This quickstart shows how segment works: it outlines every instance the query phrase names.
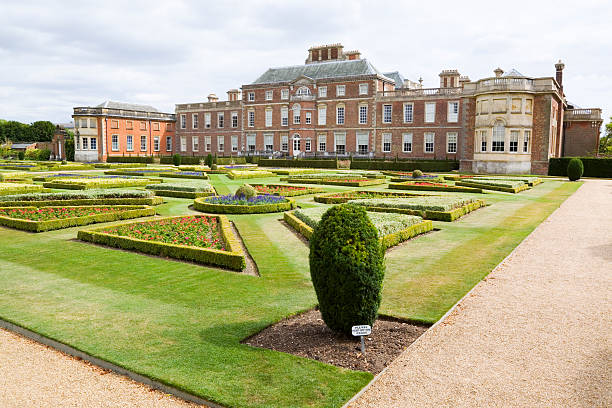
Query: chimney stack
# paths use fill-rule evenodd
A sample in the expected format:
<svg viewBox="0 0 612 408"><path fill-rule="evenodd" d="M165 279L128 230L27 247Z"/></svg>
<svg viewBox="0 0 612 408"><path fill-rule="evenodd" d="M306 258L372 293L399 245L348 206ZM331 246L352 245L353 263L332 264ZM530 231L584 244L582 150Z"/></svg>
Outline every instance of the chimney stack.
<svg viewBox="0 0 612 408"><path fill-rule="evenodd" d="M563 82L563 70L565 66L563 62L560 59L556 65L555 63L556 73L556 80L560 87L562 88Z"/></svg>
<svg viewBox="0 0 612 408"><path fill-rule="evenodd" d="M208 102L216 102L218 101L218 97L213 93L212 93L207 96L208 100Z"/></svg>
<svg viewBox="0 0 612 408"><path fill-rule="evenodd" d="M228 101L238 101L240 98L240 91L237 89L229 89L231 90L227 91L228 97Z"/></svg>

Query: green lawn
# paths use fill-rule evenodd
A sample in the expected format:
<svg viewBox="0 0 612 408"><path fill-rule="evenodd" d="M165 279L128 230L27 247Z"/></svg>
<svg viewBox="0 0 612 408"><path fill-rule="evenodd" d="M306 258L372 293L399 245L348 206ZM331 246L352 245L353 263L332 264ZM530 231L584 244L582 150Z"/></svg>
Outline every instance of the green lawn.
<svg viewBox="0 0 612 408"><path fill-rule="evenodd" d="M371 374L347 370L286 354L241 345L240 340L287 316L312 308L316 303L308 268L308 248L280 222L281 214L231 215L259 269L261 277L257 278L211 268L92 245L75 240L77 228L34 234L0 227L0 317L142 374L227 406L236 407L335 407L343 404L372 378ZM389 252L381 313L415 321L434 322L505 257L522 239L579 187L579 183L547 181L533 189L516 195L501 193L478 195L492 205L453 223L435 223L440 230L411 241ZM166 203L156 208L161 215L189 214L192 200L165 198ZM245 181L228 179L225 175L212 175L211 180L220 195L232 192ZM301 206L318 206L310 196L295 197ZM247 180L254 183L278 183L278 177ZM327 191L344 191L345 187L321 186ZM377 190L385 187L375 186L367 189Z"/></svg>

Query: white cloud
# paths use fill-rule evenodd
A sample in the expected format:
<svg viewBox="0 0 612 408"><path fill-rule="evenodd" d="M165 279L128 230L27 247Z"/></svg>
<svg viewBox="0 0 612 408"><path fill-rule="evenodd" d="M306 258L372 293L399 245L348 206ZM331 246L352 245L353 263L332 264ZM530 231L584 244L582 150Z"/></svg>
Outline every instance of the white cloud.
<svg viewBox="0 0 612 408"><path fill-rule="evenodd" d="M312 1L308 2L255 0L218 2L184 1L89 2L39 1L1 2L0 9L3 20L0 33L0 117L28 122L43 119L59 122L69 121L73 106L94 105L108 99L153 105L165 111L173 111L174 104L203 100L211 91L224 99L226 90L251 82L269 67L302 64L310 45L342 41L347 49L359 49L380 71L398 70L413 81L423 76L425 86L437 86L440 69L455 68L474 79L490 76L494 67L515 68L527 76L554 76L554 64L560 57L566 64L564 83L568 99L583 107L603 107L606 119L612 115L612 106L607 98L612 82L612 48L611 9L606 1L539 1L488 2L330 1Z"/></svg>

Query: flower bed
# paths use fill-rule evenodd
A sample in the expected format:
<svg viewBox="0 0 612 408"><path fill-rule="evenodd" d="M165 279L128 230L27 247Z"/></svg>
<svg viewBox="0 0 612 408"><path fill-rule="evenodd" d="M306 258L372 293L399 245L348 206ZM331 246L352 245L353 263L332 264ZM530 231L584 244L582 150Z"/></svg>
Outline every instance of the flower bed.
<svg viewBox="0 0 612 408"><path fill-rule="evenodd" d="M95 163L92 165L96 168L110 169L127 168L142 168L143 164L141 163Z"/></svg>
<svg viewBox="0 0 612 408"><path fill-rule="evenodd" d="M231 170L225 173L230 179L242 179L259 178L270 177L274 176L274 173L268 171L262 170ZM225 167L228 168L230 167Z"/></svg>
<svg viewBox="0 0 612 408"><path fill-rule="evenodd" d="M160 174L178 171L177 169L172 167L166 168L158 168L136 169L121 169L105 171L105 174L109 175L130 176L159 176Z"/></svg>
<svg viewBox="0 0 612 408"><path fill-rule="evenodd" d="M361 199L348 201L351 203L363 206L369 211L401 213L420 216L425 219L444 221L453 221L468 213L486 205L484 201L465 197L446 195L448 196L426 196L407 198L373 199Z"/></svg>
<svg viewBox="0 0 612 408"><path fill-rule="evenodd" d="M292 186L273 184L250 184L258 193L264 194L277 195L287 197L295 196L318 193L323 191L322 189L318 188L299 186Z"/></svg>
<svg viewBox="0 0 612 408"><path fill-rule="evenodd" d="M231 194L223 196L214 196L194 199L194 209L207 213L232 214L269 213L274 212L278 212L290 210L295 208L295 201L281 196L267 195L260 195L247 199L243 197L237 197Z"/></svg>
<svg viewBox="0 0 612 408"><path fill-rule="evenodd" d="M284 175L293 176L298 175L318 173L320 171L316 169L291 168L268 168L270 169L265 169L277 175Z"/></svg>
<svg viewBox="0 0 612 408"><path fill-rule="evenodd" d="M35 232L40 232L96 223L149 216L155 215L155 211L152 207L146 206L78 206L74 207L70 206L64 207L44 207L40 208L36 207L0 207L0 225Z"/></svg>
<svg viewBox="0 0 612 408"><path fill-rule="evenodd" d="M209 178L207 174L205 172L201 171L176 171L178 172L160 173L159 176L164 177L175 178L198 179L207 179Z"/></svg>
<svg viewBox="0 0 612 408"><path fill-rule="evenodd" d="M317 171L319 172L300 174L290 175L289 178L296 179L323 179L346 178L384 179L386 178L384 174L380 172L374 171L337 171L323 172Z"/></svg>
<svg viewBox="0 0 612 408"><path fill-rule="evenodd" d="M368 216L376 228L382 245L386 249L406 240L429 231L433 230L433 223L418 216L400 214L368 212ZM284 213L284 220L291 226L307 238L310 239L314 229L320 220L322 216L329 208L327 207L314 207L316 208L301 209L291 212Z"/></svg>
<svg viewBox="0 0 612 408"><path fill-rule="evenodd" d="M142 180L143 178L138 177L134 176L102 175L81 174L75 173L56 173L52 174L44 175L33 177L33 181L52 181L58 179L65 179L69 178L76 179L133 179Z"/></svg>
<svg viewBox="0 0 612 408"><path fill-rule="evenodd" d="M175 183L168 183L147 185L145 188L154 191L156 195L169 197L188 198L194 199L194 198L211 196L216 194L216 193L212 185L207 182L203 182L197 185L191 185Z"/></svg>
<svg viewBox="0 0 612 408"><path fill-rule="evenodd" d="M0 172L0 182L8 180L12 180L23 179L31 177L31 174L24 172Z"/></svg>
<svg viewBox="0 0 612 408"><path fill-rule="evenodd" d="M34 192L40 192L44 191L43 186L31 184L0 182L0 196L6 195L19 194Z"/></svg>
<svg viewBox="0 0 612 408"><path fill-rule="evenodd" d="M162 183L161 179L157 180L142 178L127 178L120 177L116 178L75 178L61 179L43 183L44 187L59 189L71 189L76 190L110 188L117 188L141 186L145 186L154 182Z"/></svg>
<svg viewBox="0 0 612 408"><path fill-rule="evenodd" d="M461 186L455 185L451 185L443 183L421 182L403 182L401 183L393 183L389 184L388 188L391 189L410 190L423 191L452 192L466 193L483 193L482 188Z"/></svg>
<svg viewBox="0 0 612 408"><path fill-rule="evenodd" d="M389 198L414 197L424 195L417 193L389 192L371 191L364 191L355 190L349 191L314 196L314 201L327 204L339 204L348 202L349 200L360 199Z"/></svg>
<svg viewBox="0 0 612 408"><path fill-rule="evenodd" d="M155 196L153 192L140 190L120 191L96 190L85 190L81 191L71 191L55 193L35 193L4 196L0 196L0 206L5 207L36 206L36 207L57 206L107 205L158 205L163 203L163 198Z"/></svg>
<svg viewBox="0 0 612 408"><path fill-rule="evenodd" d="M49 166L47 170L52 171L56 171L77 170L89 170L94 169L94 166L89 164L64 164L66 165L56 164L58 165Z"/></svg>
<svg viewBox="0 0 612 408"><path fill-rule="evenodd" d="M529 185L521 181L505 180L478 180L470 179L469 181L467 180L456 182L457 186L471 187L476 188L513 193L518 193L525 190L529 189Z"/></svg>
<svg viewBox="0 0 612 408"><path fill-rule="evenodd" d="M518 176L511 176L493 177L491 176L483 177L477 176L464 181L472 181L477 182L482 180L503 181L520 181L532 187L541 183L542 183L542 179L538 177Z"/></svg>
<svg viewBox="0 0 612 408"><path fill-rule="evenodd" d="M359 187L384 184L386 181L383 179L353 178L323 178L319 179L313 178L288 178L286 181L290 183L318 184L329 185L334 185L355 187Z"/></svg>
<svg viewBox="0 0 612 408"><path fill-rule="evenodd" d="M41 170L39 166L35 164L31 164L9 163L0 163L0 169L10 170L35 171Z"/></svg>
<svg viewBox="0 0 612 408"><path fill-rule="evenodd" d="M78 239L99 244L161 256L192 261L203 264L220 266L240 271L245 268L245 257L238 240L233 233L229 222L225 216L218 216L196 215L161 218L152 221L122 224L117 226L78 231Z"/></svg>
<svg viewBox="0 0 612 408"><path fill-rule="evenodd" d="M197 171L201 172L210 170L209 166L203 165L179 165L178 167L180 171Z"/></svg>

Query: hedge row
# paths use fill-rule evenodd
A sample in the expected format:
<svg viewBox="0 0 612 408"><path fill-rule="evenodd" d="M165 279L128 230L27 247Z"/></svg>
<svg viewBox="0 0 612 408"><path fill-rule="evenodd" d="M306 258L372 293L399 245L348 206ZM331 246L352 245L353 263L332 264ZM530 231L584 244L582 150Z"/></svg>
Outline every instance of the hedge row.
<svg viewBox="0 0 612 408"><path fill-rule="evenodd" d="M225 267L234 270L241 271L246 267L245 257L237 237L234 234L227 218L223 216L218 216L222 236L227 250L221 250L178 245L107 234L100 232L107 228L101 228L79 231L77 237L82 240L98 244L160 256L191 261L203 264ZM170 219L176 217L169 217L158 220Z"/></svg>
<svg viewBox="0 0 612 408"><path fill-rule="evenodd" d="M0 224L9 227L34 232L41 232L97 223L136 218L155 215L155 209L148 206L123 206L116 208L124 211L110 213L106 213L80 217L41 221L33 221L0 216ZM35 209L38 207L22 207L25 209Z"/></svg>
<svg viewBox="0 0 612 408"><path fill-rule="evenodd" d="M361 160L353 160L351 163L351 169L382 170L405 171L421 170L427 172L446 172L459 169L459 161L455 160L425 160L403 161Z"/></svg>
<svg viewBox="0 0 612 408"><path fill-rule="evenodd" d="M52 166L47 168L48 171L55 171L74 170L92 170L95 168L94 165L84 164L67 164L65 165L60 165Z"/></svg>
<svg viewBox="0 0 612 408"><path fill-rule="evenodd" d="M366 179L368 180L350 182L348 181L337 181L321 179L297 179L287 178L286 181L290 183L309 184L314 184L333 185L355 187L359 187L375 185L385 184L387 180L377 179Z"/></svg>
<svg viewBox="0 0 612 408"><path fill-rule="evenodd" d="M164 182L160 179L142 179L142 183L135 183L132 181L123 183L111 184L105 184L101 183L99 184L90 182L86 184L84 183L62 183L60 178L58 181L44 182L43 184L44 188L78 190L93 189L118 188L123 188L140 186L144 186L148 184L157 182L161 183Z"/></svg>
<svg viewBox="0 0 612 408"><path fill-rule="evenodd" d="M324 190L320 188L312 187L305 187L305 190L301 190L287 191L283 193L273 193L273 195L287 197L291 197L311 194L315 194L323 192ZM254 187L257 186L271 186L288 187L292 187L278 184L249 184Z"/></svg>
<svg viewBox="0 0 612 408"><path fill-rule="evenodd" d="M178 174L174 173L160 173L159 176L161 177L174 178L195 179L209 179L208 175L204 173L201 176L195 175Z"/></svg>
<svg viewBox="0 0 612 408"><path fill-rule="evenodd" d="M233 156L231 157L216 157L216 164L223 165L232 164L246 164L247 162L246 157L239 157ZM207 156L181 156L181 164L192 165L190 164L199 165L201 161L205 161ZM173 164L173 160L172 156L165 156L160 158L160 164Z"/></svg>
<svg viewBox="0 0 612 408"><path fill-rule="evenodd" d="M225 173L227 177L233 180L236 179L242 179L261 178L272 177L276 175L272 172L261 170L243 170L235 171L231 170Z"/></svg>
<svg viewBox="0 0 612 408"><path fill-rule="evenodd" d="M144 198L109 198L87 199L57 200L22 201L12 201L0 202L0 206L5 207L42 207L65 206L111 205L143 205L152 206L163 204L163 198L155 196L154 197Z"/></svg>
<svg viewBox="0 0 612 408"><path fill-rule="evenodd" d="M612 158L604 158L580 157L580 159L583 163L584 169L583 177L591 177L612 178ZM567 169L569 162L573 157L563 157L561 158L551 158L549 161L548 175L555 176L567 176Z"/></svg>
<svg viewBox="0 0 612 408"><path fill-rule="evenodd" d="M367 211L388 212L412 215L416 215L428 220L433 220L451 222L479 208L486 206L486 203L482 200L477 200L473 202L449 211L414 210L401 208L377 207L367 207Z"/></svg>
<svg viewBox="0 0 612 408"><path fill-rule="evenodd" d="M330 194L318 195L314 197L314 201L317 202L327 204L339 204L344 203L356 198L340 197L334 197L337 193L328 193ZM395 198L406 198L418 196L423 196L415 193L390 192L385 192L385 195L391 195ZM374 193L376 192L370 191L366 191L369 193Z"/></svg>
<svg viewBox="0 0 612 408"><path fill-rule="evenodd" d="M296 204L294 200L288 199L284 202L273 204L249 205L240 205L218 204L209 203L205 201L205 198L196 198L193 205L194 209L202 212L216 214L244 214L267 213L287 211L296 208Z"/></svg>
<svg viewBox="0 0 612 408"><path fill-rule="evenodd" d="M260 159L258 163L259 166L268 167L284 167L307 168L330 168L337 169L336 161L332 159L311 159L298 160L276 159Z"/></svg>
<svg viewBox="0 0 612 408"><path fill-rule="evenodd" d="M217 194L213 191L203 192L179 191L173 190L153 189L156 195L164 197L187 198L192 199L211 196Z"/></svg>
<svg viewBox="0 0 612 408"><path fill-rule="evenodd" d="M109 156L106 161L109 163L153 163L155 159L151 156ZM170 156L170 163L172 162Z"/></svg>
<svg viewBox="0 0 612 408"><path fill-rule="evenodd" d="M117 170L108 170L103 173L107 175L130 176L144 177L149 176L158 176L163 173L167 173L173 169L159 169L159 171L150 171L142 172L126 170L119 169Z"/></svg>
<svg viewBox="0 0 612 408"><path fill-rule="evenodd" d="M448 192L471 193L483 193L483 189L481 188L458 186L432 186L418 185L398 183L394 184L393 183L388 186L389 189L411 190L422 191L431 191Z"/></svg>
<svg viewBox="0 0 612 408"><path fill-rule="evenodd" d="M387 249L416 236L433 230L433 224L431 220L423 220L423 222L410 226L402 230L380 237L380 241L383 248ZM295 216L292 212L286 212L284 215L284 221L298 232L309 240L313 233L313 229Z"/></svg>
<svg viewBox="0 0 612 408"><path fill-rule="evenodd" d="M8 185L12 183L0 183L0 195L9 195L30 193L43 192L44 190L43 186L37 185L22 184L18 183L13 185Z"/></svg>
<svg viewBox="0 0 612 408"><path fill-rule="evenodd" d="M482 188L480 189L499 191L513 193L518 193L522 191L527 190L530 188L528 184L524 184L518 187L513 188L511 187L507 187L490 185L486 185L475 182L469 181L461 181L456 183L456 185L461 186L475 188Z"/></svg>

